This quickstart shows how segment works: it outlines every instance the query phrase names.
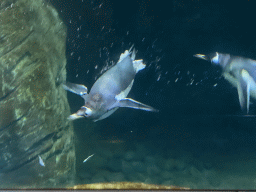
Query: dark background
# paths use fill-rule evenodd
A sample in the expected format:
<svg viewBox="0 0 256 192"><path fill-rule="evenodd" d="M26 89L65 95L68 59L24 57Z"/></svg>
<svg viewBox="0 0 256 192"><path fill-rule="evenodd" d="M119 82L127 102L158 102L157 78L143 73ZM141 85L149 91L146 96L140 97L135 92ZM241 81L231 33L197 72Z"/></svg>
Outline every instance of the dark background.
<svg viewBox="0 0 256 192"><path fill-rule="evenodd" d="M92 1L72 0L52 0L51 2L57 9L68 27L67 50L67 81L86 85L89 90L104 68L111 65L111 61L116 62L121 54L133 44L138 51L137 58L143 59L147 67L137 75L129 97L159 109L160 113L153 113L130 109L120 109L108 118L100 122L102 125L99 132L103 139L119 138L126 141L155 140L167 141L162 147L185 148L193 151L199 155L201 151L210 149L214 147L229 151L235 151L241 148L254 151L256 130L255 123L256 104L252 98L250 108L250 116L244 116L240 109L237 90L221 77L221 69L208 62L194 58L193 55L197 53L223 52L256 59L255 7L253 1L225 1L179 0L165 1L161 0L119 1L98 0ZM83 100L73 93L68 94L72 113L76 112L83 104ZM82 119L75 122L82 128L88 120ZM82 139L84 130L80 128L75 130Z"/></svg>

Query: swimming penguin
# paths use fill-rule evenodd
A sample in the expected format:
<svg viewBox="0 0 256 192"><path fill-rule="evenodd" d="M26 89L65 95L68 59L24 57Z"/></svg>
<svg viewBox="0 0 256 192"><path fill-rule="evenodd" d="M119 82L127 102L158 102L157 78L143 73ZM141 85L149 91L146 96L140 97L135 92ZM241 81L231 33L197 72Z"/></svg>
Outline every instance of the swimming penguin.
<svg viewBox="0 0 256 192"><path fill-rule="evenodd" d="M126 97L130 91L132 87L136 73L141 70L145 68L145 64L143 64L143 60L135 60L135 49L131 52L132 47L129 51L127 50L121 54L120 58L116 65L112 67L103 74L94 84L91 89L89 94L87 94L87 88L83 85L75 84L66 82L63 86L66 90L70 91L79 95L85 100L84 106L74 114L70 115L68 119L73 120L84 117L91 119L95 122L104 119L109 116L113 113L120 107L126 107L154 112L158 112L158 110L152 107Z"/></svg>
<svg viewBox="0 0 256 192"><path fill-rule="evenodd" d="M248 58L245 58L237 56L233 56L229 54L225 54L216 52L209 55L198 54L194 55L195 57L206 60L210 60L211 62L212 63L220 65L223 69L223 74L224 78L230 82L233 86L237 87L240 105L242 110L245 111L249 112L250 96L256 99L256 61Z"/></svg>

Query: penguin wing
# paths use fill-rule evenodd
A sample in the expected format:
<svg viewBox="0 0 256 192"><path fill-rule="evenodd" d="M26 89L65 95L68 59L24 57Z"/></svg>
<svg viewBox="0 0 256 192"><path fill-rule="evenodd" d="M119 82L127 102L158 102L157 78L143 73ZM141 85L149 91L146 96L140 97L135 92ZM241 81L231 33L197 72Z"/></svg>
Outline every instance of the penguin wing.
<svg viewBox="0 0 256 192"><path fill-rule="evenodd" d="M87 93L87 87L83 85L79 84L69 83L71 82L66 82L64 83L63 84L63 88L68 91L72 92L79 95L83 97L83 95L86 95Z"/></svg>
<svg viewBox="0 0 256 192"><path fill-rule="evenodd" d="M134 100L129 98L125 98L120 100L115 104L114 108L115 107L126 107L135 109L139 109L147 111L155 112L159 112L160 111L152 107L147 105Z"/></svg>
<svg viewBox="0 0 256 192"><path fill-rule="evenodd" d="M246 109L247 113L249 113L250 95L250 93L251 89L255 89L256 85L256 84L253 77L251 76L247 70L243 69L239 72L237 86L239 99L240 105L242 110L245 111Z"/></svg>

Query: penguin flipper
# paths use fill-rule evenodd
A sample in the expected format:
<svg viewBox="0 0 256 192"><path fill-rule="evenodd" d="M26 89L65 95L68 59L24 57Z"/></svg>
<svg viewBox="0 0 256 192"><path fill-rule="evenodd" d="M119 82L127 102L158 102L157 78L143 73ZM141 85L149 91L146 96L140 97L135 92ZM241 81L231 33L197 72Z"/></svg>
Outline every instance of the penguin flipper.
<svg viewBox="0 0 256 192"><path fill-rule="evenodd" d="M234 76L229 73L224 73L223 75L225 79L229 82L235 87L237 87L238 83L238 79L234 78Z"/></svg>
<svg viewBox="0 0 256 192"><path fill-rule="evenodd" d="M238 92L240 105L242 110L245 111L246 109L247 113L249 113L250 95L250 90L252 85L256 86L255 85L255 82L251 76L250 76L249 72L244 69L242 69L239 76L238 80L237 85Z"/></svg>
<svg viewBox="0 0 256 192"><path fill-rule="evenodd" d="M63 84L63 88L68 91L72 92L79 95L83 97L83 95L86 95L87 93L87 87L83 85L79 84L69 83L71 82L66 82L64 83Z"/></svg>
<svg viewBox="0 0 256 192"><path fill-rule="evenodd" d="M139 109L147 111L155 112L159 112L160 111L152 107L147 105L134 100L129 98L125 98L120 100L119 101L116 106L117 107L126 107L135 109Z"/></svg>

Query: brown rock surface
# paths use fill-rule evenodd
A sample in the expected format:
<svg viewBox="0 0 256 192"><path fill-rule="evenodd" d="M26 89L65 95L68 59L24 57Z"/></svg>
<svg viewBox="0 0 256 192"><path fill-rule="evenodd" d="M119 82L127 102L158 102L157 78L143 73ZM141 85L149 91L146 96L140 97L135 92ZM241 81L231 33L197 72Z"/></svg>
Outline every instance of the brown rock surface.
<svg viewBox="0 0 256 192"><path fill-rule="evenodd" d="M75 166L74 134L72 124L66 119L70 113L69 107L65 92L60 85L66 78L66 58L65 54L66 44L66 27L60 19L56 10L44 0L2 0L0 3L0 174L1 188L42 187L66 187L74 184ZM45 163L45 167L39 165L39 154Z"/></svg>

